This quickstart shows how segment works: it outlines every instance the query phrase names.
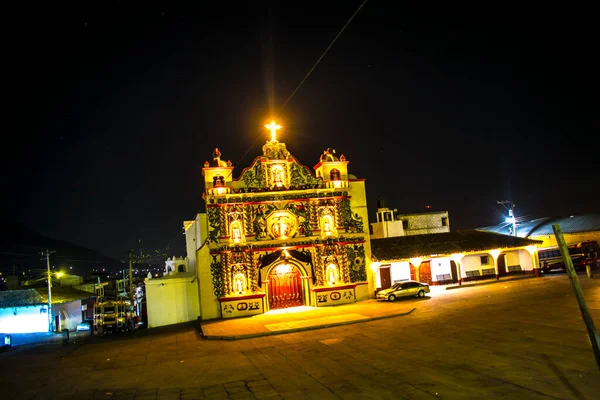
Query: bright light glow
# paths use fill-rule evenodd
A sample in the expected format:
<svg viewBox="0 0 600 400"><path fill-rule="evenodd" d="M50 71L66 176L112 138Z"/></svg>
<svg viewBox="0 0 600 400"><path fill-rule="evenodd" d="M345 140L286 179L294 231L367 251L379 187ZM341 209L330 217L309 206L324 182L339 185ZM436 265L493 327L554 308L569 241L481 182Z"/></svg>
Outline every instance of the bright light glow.
<svg viewBox="0 0 600 400"><path fill-rule="evenodd" d="M417 258L411 258L409 262L417 268L419 267L423 260L421 257L415 257Z"/></svg>
<svg viewBox="0 0 600 400"><path fill-rule="evenodd" d="M280 309L272 310L264 314L272 315L283 314L288 314L314 311L316 307L303 306L299 306L297 307L284 308Z"/></svg>
<svg viewBox="0 0 600 400"><path fill-rule="evenodd" d="M535 250L536 252L537 246L533 245L530 245L524 248L531 254L534 254Z"/></svg>
<svg viewBox="0 0 600 400"><path fill-rule="evenodd" d="M265 127L271 131L271 141L277 141L276 136L276 131L282 127L273 121L272 120L270 124L266 124Z"/></svg>
<svg viewBox="0 0 600 400"><path fill-rule="evenodd" d="M494 260L496 260L501 252L501 250L497 249L493 249L495 250L490 250L489 253L493 256Z"/></svg>
<svg viewBox="0 0 600 400"><path fill-rule="evenodd" d="M505 221L508 223L512 223L510 224L514 223L515 220L514 217L507 217Z"/></svg>
<svg viewBox="0 0 600 400"><path fill-rule="evenodd" d="M31 306L30 307L6 308L0 310L0 332L5 333L23 333L46 332L48 331L48 316L46 312L41 313L41 309L47 310L47 307Z"/></svg>
<svg viewBox="0 0 600 400"><path fill-rule="evenodd" d="M292 269L292 266L288 264L279 264L279 265L275 267L276 273L280 275L283 275L287 273L290 273Z"/></svg>
<svg viewBox="0 0 600 400"><path fill-rule="evenodd" d="M333 184L334 188L341 188L342 186L342 182L340 181L335 180L337 181L333 181Z"/></svg>
<svg viewBox="0 0 600 400"><path fill-rule="evenodd" d="M460 263L462 259L465 255L461 253L455 253L457 254L452 254L451 257L452 260L458 263Z"/></svg>
<svg viewBox="0 0 600 400"><path fill-rule="evenodd" d="M63 275L63 273L61 272L57 272L56 275L57 278L61 278Z"/></svg>
<svg viewBox="0 0 600 400"><path fill-rule="evenodd" d="M225 194L226 188L223 187L219 187L215 189L216 193L219 195L223 194L224 192Z"/></svg>

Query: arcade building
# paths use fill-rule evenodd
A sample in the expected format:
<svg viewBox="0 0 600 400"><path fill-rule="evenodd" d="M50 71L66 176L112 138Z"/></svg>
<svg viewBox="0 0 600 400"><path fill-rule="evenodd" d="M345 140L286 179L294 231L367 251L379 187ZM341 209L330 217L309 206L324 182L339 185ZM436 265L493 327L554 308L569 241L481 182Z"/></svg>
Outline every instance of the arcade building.
<svg viewBox="0 0 600 400"><path fill-rule="evenodd" d="M151 279L147 282L156 296L155 304L160 302L162 288L171 281L182 288L168 291L170 297L182 297L178 307L188 308L182 318L193 319L194 312L202 320L237 317L259 314L272 310L300 306L323 307L369 299L375 291L373 276L366 268L370 261L370 245L365 180L348 173L348 161L343 154L337 155L334 149L324 150L312 170L299 162L277 138L277 131L281 127L273 122L267 126L272 136L262 148L262 152L237 178L233 177L234 165L224 159L220 149L214 149L211 161L206 161L202 170L204 176L206 212L197 214L194 220L184 222L187 252L186 262L176 275L161 280Z"/></svg>

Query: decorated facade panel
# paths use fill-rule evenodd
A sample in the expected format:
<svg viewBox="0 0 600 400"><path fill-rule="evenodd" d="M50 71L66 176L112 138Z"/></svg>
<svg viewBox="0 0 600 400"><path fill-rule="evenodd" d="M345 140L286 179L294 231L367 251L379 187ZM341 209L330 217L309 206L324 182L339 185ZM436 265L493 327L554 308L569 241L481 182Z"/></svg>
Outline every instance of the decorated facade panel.
<svg viewBox="0 0 600 400"><path fill-rule="evenodd" d="M205 194L213 294L220 304L223 318L250 315L271 309L302 305L321 306L356 301L357 297L354 287L367 281L366 254L368 236L358 210L353 212L348 183L347 161L338 159L334 151L325 151L318 166L316 175L294 158L283 143L278 142L273 133L272 140L263 146L263 155L256 158L250 166L242 171L238 179L224 180L224 189L220 192L214 191L213 182L205 181L207 189ZM234 168L230 164L215 160L219 168ZM214 173L205 172L205 177L215 177ZM328 185L327 182L343 182L339 185Z"/></svg>

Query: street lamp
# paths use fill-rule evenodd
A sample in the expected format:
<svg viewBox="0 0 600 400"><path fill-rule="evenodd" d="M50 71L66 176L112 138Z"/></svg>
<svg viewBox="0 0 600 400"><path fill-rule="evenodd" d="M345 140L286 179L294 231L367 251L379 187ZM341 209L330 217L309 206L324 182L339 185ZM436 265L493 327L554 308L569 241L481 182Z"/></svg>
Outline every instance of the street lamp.
<svg viewBox="0 0 600 400"><path fill-rule="evenodd" d="M517 228L516 219L514 214L514 210L515 206L513 202L509 200L505 200L501 201L496 201L498 202L496 203L501 205L507 209L509 216L504 220L508 223L512 224L512 235L516 237L517 235ZM510 208L509 208L504 204L510 204Z"/></svg>

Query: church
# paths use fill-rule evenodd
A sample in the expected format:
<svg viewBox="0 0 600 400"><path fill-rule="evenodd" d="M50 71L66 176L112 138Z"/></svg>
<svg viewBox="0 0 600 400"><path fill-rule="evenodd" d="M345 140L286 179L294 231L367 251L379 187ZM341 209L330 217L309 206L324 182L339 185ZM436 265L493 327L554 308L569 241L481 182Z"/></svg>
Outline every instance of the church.
<svg viewBox="0 0 600 400"><path fill-rule="evenodd" d="M375 286L373 275L367 271L371 256L365 180L348 173L348 159L330 148L317 155L313 170L299 162L276 137L281 126L272 122L265 127L270 130L270 138L262 148L262 153L234 179L232 161L225 161L220 149L214 149L211 161L206 161L202 170L205 188L203 196L207 212L197 214L194 220L184 222L187 257L177 269L162 279L146 279L149 321L151 327L165 324L151 318L152 314L162 314L169 324L198 318L205 320L255 315L278 309L299 306L323 307L355 302L373 297Z"/></svg>

